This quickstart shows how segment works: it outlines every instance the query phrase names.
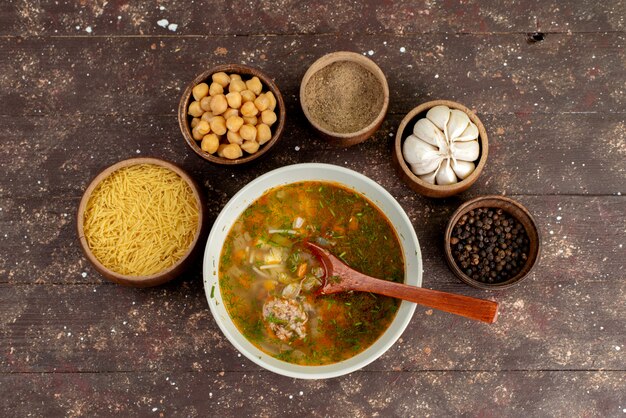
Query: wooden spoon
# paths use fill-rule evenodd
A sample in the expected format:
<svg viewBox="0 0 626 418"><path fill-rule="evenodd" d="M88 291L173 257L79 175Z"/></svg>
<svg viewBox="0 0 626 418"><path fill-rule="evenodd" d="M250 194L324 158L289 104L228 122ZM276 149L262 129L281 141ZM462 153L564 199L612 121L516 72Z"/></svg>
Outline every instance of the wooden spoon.
<svg viewBox="0 0 626 418"><path fill-rule="evenodd" d="M349 291L370 292L413 302L428 307L488 323L496 322L498 306L497 302L412 286L371 277L352 269L325 249L309 242L303 243L320 261L324 269L323 284L317 292L322 295Z"/></svg>

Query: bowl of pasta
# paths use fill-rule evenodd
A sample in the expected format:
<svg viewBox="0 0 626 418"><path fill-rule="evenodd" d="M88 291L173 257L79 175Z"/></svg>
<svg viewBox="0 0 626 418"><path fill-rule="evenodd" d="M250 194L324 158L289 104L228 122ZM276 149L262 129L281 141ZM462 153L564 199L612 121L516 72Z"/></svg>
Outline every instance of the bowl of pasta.
<svg viewBox="0 0 626 418"><path fill-rule="evenodd" d="M77 231L80 244L86 257L102 276L119 284L136 287L155 286L176 278L190 265L197 253L198 243L204 235L205 205L199 187L185 171L173 163L155 158L135 158L121 161L103 170L88 185L79 204L77 215Z"/></svg>

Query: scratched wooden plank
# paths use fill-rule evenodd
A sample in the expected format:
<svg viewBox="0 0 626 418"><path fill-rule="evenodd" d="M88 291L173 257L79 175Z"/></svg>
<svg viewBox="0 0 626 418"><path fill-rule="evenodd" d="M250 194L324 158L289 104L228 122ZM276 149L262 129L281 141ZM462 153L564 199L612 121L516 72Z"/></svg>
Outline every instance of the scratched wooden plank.
<svg viewBox="0 0 626 418"><path fill-rule="evenodd" d="M626 76L624 69L626 34L619 32L602 34L554 34L542 42L528 45L524 34L499 34L453 35L442 33L418 35L322 35L178 38L159 39L147 37L59 38L0 38L0 115L69 114L73 118L77 114L125 114L130 122L135 114L174 114L183 86L199 72L213 65L232 62L248 64L261 68L274 77L285 96L290 109L297 109L299 84L304 72L315 59L332 50L350 50L370 54L387 76L390 87L391 113L406 113L416 105L429 99L447 98L459 101L483 113L582 112L623 113Z"/></svg>
<svg viewBox="0 0 626 418"><path fill-rule="evenodd" d="M623 14L625 7L623 1L601 2L550 1L511 1L504 3L498 1L456 0L440 2L414 1L328 1L306 2L282 1L262 2L252 8L250 3L239 0L226 2L197 1L190 5L185 1L167 0L156 2L62 2L49 0L35 3L25 1L3 2L0 8L0 35L49 35L53 36L106 35L230 35L357 32L365 33L406 32L426 33L431 32L526 32L539 30L549 32L564 32L568 31L601 32L624 30ZM178 25L168 29L168 24Z"/></svg>
<svg viewBox="0 0 626 418"><path fill-rule="evenodd" d="M382 416L407 417L419 416L500 417L504 418L526 416L561 417L568 412L570 416L599 417L623 417L626 380L622 372L479 372L452 373L448 372L381 373L359 372L341 378L323 381L304 381L273 376L267 372L225 373L199 373L159 372L154 373L18 374L0 376L0 394L4 395L0 409L4 416L108 416L113 415L129 417L162 416L202 417L207 415L229 417L254 416L301 416L324 417L331 416L370 417Z"/></svg>
<svg viewBox="0 0 626 418"><path fill-rule="evenodd" d="M0 198L0 223L3 227L0 242L7 256L0 258L0 281L12 283L91 283L94 276L78 247L75 229L75 214L81 192L46 190L42 188L52 186L54 182L47 182L45 186L38 185L42 198L21 195ZM552 274L561 275L560 264L563 256L567 258L573 256L587 268L592 267L602 276L623 268L623 248L625 228L622 220L626 202L623 196L585 198L569 196L517 196L523 203L527 204L536 218L544 238L544 259L550 260L546 265ZM477 186L468 193L445 200L428 199L415 194L400 181L389 164L371 165L352 160L347 166L364 173L378 182L395 196L410 217L424 248L427 266L442 264L441 235L450 214L461 202L478 194L499 193L497 188ZM242 171L208 171L204 162L192 155L192 161L200 161L200 166L189 170L205 187L209 220L214 219L230 197L244 184L269 168L264 167ZM344 165L348 157L340 154L331 159L316 159L312 160ZM437 277L445 277L448 273L444 267L436 271ZM80 184L86 184L91 175L82 177ZM63 176L56 181L60 183L72 180ZM593 237L603 237L602 243L594 242ZM85 280L80 275L89 272L89 279ZM495 182L508 182L497 177ZM11 187L10 181L5 187Z"/></svg>
<svg viewBox="0 0 626 418"><path fill-rule="evenodd" d="M145 371L164 370L186 371L200 369L211 372L228 371L259 371L260 367L242 357L221 333L210 314L199 277L160 288L142 291L109 285L44 285L12 286L2 285L0 339L0 373ZM621 278L589 280L535 275L531 282L515 290L494 294L477 291L457 285L448 285L446 289L464 294L495 299L501 304L501 314L496 324L485 325L420 307L400 340L384 356L364 369L370 371L471 370L625 370L623 351L626 347L623 321L625 288ZM427 287L444 288L428 275ZM441 330L451 330L443 339Z"/></svg>
<svg viewBox="0 0 626 418"><path fill-rule="evenodd" d="M27 182L28 175L10 177L8 182L2 184L3 190L12 190L15 196L8 195L0 198L0 242L7 256L0 258L0 282L19 283L79 283L92 282L93 275L77 244L75 228L75 215L82 190L98 170L83 175L80 166L92 160L81 154L69 163L54 162L52 167L45 165L40 169L27 164L36 174ZM500 193L508 190L511 183L523 183L523 178L511 177L516 169L488 175L476 186L460 196L442 200L424 198L410 190L402 183L389 163L378 164L360 163L375 160L376 155L360 160L339 150L329 149L321 154L327 158L313 157L301 160L297 157L269 159L256 166L241 170L227 170L211 167L194 155L171 160L179 162L204 186L210 223L239 188L263 172L284 164L312 161L331 163L348 167L363 173L376 181L392 193L409 215L420 239L425 245L426 266L442 264L441 235L452 212L463 201L480 194ZM540 181L536 186L537 196L519 196L520 201L527 204L536 218L544 238L544 258L551 261L546 264L551 274L561 275L560 261L563 254L569 257L573 255L588 268L593 267L602 276L623 268L623 245L626 229L623 222L626 199L622 196L585 198L565 195L542 196ZM593 237L603 237L600 252ZM17 190L12 184L28 184L24 191ZM448 275L445 267L437 271L437 277ZM90 275L86 282L80 275L87 271ZM523 187L513 188L517 195L523 192ZM39 194L40 198L33 198L30 194L33 190ZM290 154L296 156L308 151L302 150ZM68 167L70 173L58 174Z"/></svg>
<svg viewBox="0 0 626 418"><path fill-rule="evenodd" d="M308 123L297 109L292 109L283 137L274 150L263 160L238 169L219 167L206 162L192 153L182 138L174 115L151 116L141 115L131 117L116 115L95 116L81 115L69 119L50 116L34 117L0 117L0 137L4 138L0 151L0 168L6 174L0 178L0 195L19 199L32 195L58 197L80 197L88 183L100 170L122 159L148 155L157 156L181 164L199 181L207 186L210 201L214 202L217 196L222 204L243 185L262 173L285 165L312 161L332 163L350 167L386 184L396 196L410 196L414 193L404 186L391 165L394 136L404 114L389 114L380 130L365 143L348 149L338 149L321 140L310 129ZM623 114L479 114L487 129L490 141L489 161L479 181L462 196L481 194L533 194L626 195L626 186L623 181L626 170L626 147ZM219 209L220 204L211 204L212 210ZM19 221L15 212L9 219ZM65 208L65 213L73 213L73 208Z"/></svg>
<svg viewBox="0 0 626 418"><path fill-rule="evenodd" d="M477 416L489 417L550 416L622 417L626 409L626 332L624 222L625 66L624 2L450 0L422 2L405 1L261 2L254 9L249 2L189 2L162 0L158 2L17 0L0 2L0 297L0 416L196 416L297 415L330 416ZM106 166L133 155L152 155L178 162L205 186L211 218L240 187L263 172L291 163L315 161L347 166L370 176L392 193L408 213L422 245L425 286L500 301L501 317L493 327L419 307L401 341L365 370L337 379L309 382L279 377L238 356L213 321L203 294L200 261L181 279L157 289L132 290L106 282L87 264L77 245L73 220L80 194L91 177ZM190 153L182 144L174 113L182 86L204 67L227 62L242 62L264 69L276 79L286 97L289 124L280 148L258 163L238 170L213 167ZM491 158L479 182L463 195L445 200L425 199L405 188L388 162L393 135L403 114L417 104L435 98L453 98L477 110L490 133ZM440 235L452 211L466 198L490 193L515 195L535 215L543 235L543 259L527 283L500 293L474 290L452 277L443 260ZM370 54L388 76L391 92L390 116L373 139L353 149L333 149L310 134L298 106L298 84L305 70L317 57L340 48ZM527 32L545 32L543 42L527 43ZM157 25L161 18L178 25L175 32Z"/></svg>
<svg viewBox="0 0 626 418"><path fill-rule="evenodd" d="M424 286L473 296L493 298L503 304L499 322L490 327L419 307L402 340L367 370L507 370L598 369L625 370L626 335L624 328L626 285L624 281L625 260L623 215L626 203L622 197L598 197L520 196L520 200L535 214L544 237L543 257L532 276L520 286L501 292L486 292L472 289L455 279L448 271L439 248L443 226L454 205L427 203L423 206L412 200L401 200L413 222L422 245L424 261ZM209 370L258 370L256 366L242 359L224 338L211 318L203 292L199 263L183 278L162 288L137 290L106 283L86 264L77 247L72 226L48 246L25 246L30 252L23 257L16 256L2 266L2 276L11 281L0 286L0 372L103 371L152 370L160 369L192 370L196 363ZM442 338L441 329L455 330Z"/></svg>

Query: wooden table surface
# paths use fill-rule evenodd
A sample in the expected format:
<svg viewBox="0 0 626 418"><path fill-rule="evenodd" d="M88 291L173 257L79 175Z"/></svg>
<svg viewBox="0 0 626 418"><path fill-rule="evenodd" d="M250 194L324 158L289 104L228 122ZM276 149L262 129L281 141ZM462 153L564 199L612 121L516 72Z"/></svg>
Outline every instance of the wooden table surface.
<svg viewBox="0 0 626 418"><path fill-rule="evenodd" d="M508 417L545 416L626 417L626 25L625 1L385 1L267 1L189 2L180 0L143 2L11 0L0 2L0 412L1 416L273 416L425 416ZM167 285L151 289L129 289L105 281L82 256L74 228L79 197L92 177L112 163L134 156L157 156L180 164L203 185L212 218L241 187L259 175L287 164L319 161L347 167L371 177L392 193L409 215L422 246L425 287L498 300L502 312L496 325L478 323L419 307L401 339L376 362L345 377L319 381L296 380L269 373L241 356L220 332L207 307L199 260L191 273ZM272 75L284 94L288 122L281 142L266 159L242 168L215 167L197 157L186 146L178 129L175 110L184 85L202 70L221 63L242 63L257 67ZM543 238L543 256L530 278L520 286L496 293L472 289L451 275L442 256L442 232L449 216L463 201L484 194L505 194L525 204L537 219ZM402 117L413 107L430 99L456 100L477 111L490 136L488 165L476 184L462 195L443 200L424 198L405 187L391 165L392 139ZM381 129L367 142L348 149L334 149L314 135L303 116L298 99L299 83L308 66L321 55L336 50L357 51L375 60L387 76L391 95L389 112Z"/></svg>

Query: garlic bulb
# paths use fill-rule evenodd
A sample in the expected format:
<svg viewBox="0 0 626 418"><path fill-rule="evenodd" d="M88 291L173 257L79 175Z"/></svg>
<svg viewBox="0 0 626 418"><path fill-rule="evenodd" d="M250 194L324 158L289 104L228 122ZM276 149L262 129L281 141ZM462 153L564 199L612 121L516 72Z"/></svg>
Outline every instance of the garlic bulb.
<svg viewBox="0 0 626 418"><path fill-rule="evenodd" d="M475 169L475 162L480 154L480 146L478 141L479 133L477 126L471 122L466 113L456 109L451 109L446 106L440 105L432 108L426 113L426 117L418 120L414 127L413 132L405 141L402 148L403 156L414 174L427 183L442 185L454 184L468 177Z"/></svg>

